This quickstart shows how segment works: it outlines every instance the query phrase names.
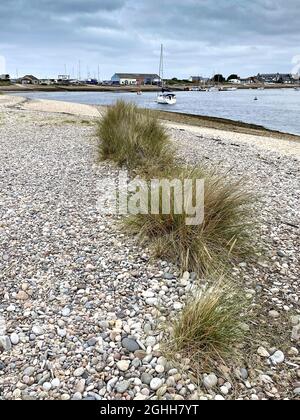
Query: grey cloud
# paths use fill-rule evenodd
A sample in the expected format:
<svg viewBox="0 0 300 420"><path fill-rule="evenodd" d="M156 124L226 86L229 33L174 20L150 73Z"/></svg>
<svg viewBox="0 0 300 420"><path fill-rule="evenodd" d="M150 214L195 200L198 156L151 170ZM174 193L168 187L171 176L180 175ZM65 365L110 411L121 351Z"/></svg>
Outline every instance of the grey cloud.
<svg viewBox="0 0 300 420"><path fill-rule="evenodd" d="M11 72L14 73L16 67L39 74L60 71L65 62L71 69L79 59L95 67L100 62L105 77L110 77L114 71L157 71L159 56L159 46L162 41L166 47L166 73L171 76L175 75L187 77L193 72L210 74L215 68L224 73L235 71L245 75L261 71L290 71L292 55L300 54L300 38L299 27L300 15L299 0L254 0L250 1L232 0L139 0L0 0L0 54L5 55Z"/></svg>

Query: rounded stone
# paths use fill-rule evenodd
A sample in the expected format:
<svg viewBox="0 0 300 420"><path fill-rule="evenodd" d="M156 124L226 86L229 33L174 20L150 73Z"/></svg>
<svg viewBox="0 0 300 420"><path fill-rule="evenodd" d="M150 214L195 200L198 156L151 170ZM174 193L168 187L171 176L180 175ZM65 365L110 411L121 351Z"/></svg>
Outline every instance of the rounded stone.
<svg viewBox="0 0 300 420"><path fill-rule="evenodd" d="M130 365L130 361L128 360L122 360L118 362L117 361L117 366L120 371L124 372L128 370Z"/></svg>
<svg viewBox="0 0 300 420"><path fill-rule="evenodd" d="M163 380L159 378L153 378L150 383L150 387L153 391L157 391L160 387L161 388L163 384Z"/></svg>
<svg viewBox="0 0 300 420"><path fill-rule="evenodd" d="M36 335L36 336L43 335L44 331L43 330L40 326L33 326L32 331L32 333Z"/></svg>
<svg viewBox="0 0 300 420"><path fill-rule="evenodd" d="M143 373L141 376L141 380L143 384L150 385L151 382L153 378L153 376L148 373Z"/></svg>
<svg viewBox="0 0 300 420"><path fill-rule="evenodd" d="M257 351L258 355L264 358L269 358L270 356L269 352L263 347L259 347Z"/></svg>
<svg viewBox="0 0 300 420"><path fill-rule="evenodd" d="M12 333L10 337L10 340L13 345L17 345L19 342L19 338L18 334L14 333Z"/></svg>
<svg viewBox="0 0 300 420"><path fill-rule="evenodd" d="M44 392L45 390L46 392L50 391L52 387L51 383L47 382L46 381L43 385Z"/></svg>
<svg viewBox="0 0 300 420"><path fill-rule="evenodd" d="M130 385L129 381L121 381L123 382L119 382L116 386L116 391L121 394L125 393L128 389L130 386Z"/></svg>
<svg viewBox="0 0 300 420"><path fill-rule="evenodd" d="M82 367L79 368L74 371L74 376L76 377L80 377L85 373L85 369Z"/></svg>
<svg viewBox="0 0 300 420"><path fill-rule="evenodd" d="M58 378L54 378L51 382L52 387L55 388L59 388L60 386L60 380Z"/></svg>
<svg viewBox="0 0 300 420"><path fill-rule="evenodd" d="M71 310L67 307L63 309L62 312L62 316L65 317L69 317L69 316L71 312Z"/></svg>
<svg viewBox="0 0 300 420"><path fill-rule="evenodd" d="M140 348L139 344L134 340L129 338L124 338L122 341L122 346L127 350L132 353L139 350Z"/></svg>
<svg viewBox="0 0 300 420"><path fill-rule="evenodd" d="M285 356L283 352L281 351L277 351L270 357L270 361L271 361L273 365L277 365L283 363L285 359Z"/></svg>
<svg viewBox="0 0 300 420"><path fill-rule="evenodd" d="M162 374L165 370L164 366L161 365L157 365L155 368L155 370L157 373Z"/></svg>
<svg viewBox="0 0 300 420"><path fill-rule="evenodd" d="M215 387L218 383L218 379L216 375L215 374L211 374L206 376L205 376L203 381L204 385L207 389L211 389Z"/></svg>

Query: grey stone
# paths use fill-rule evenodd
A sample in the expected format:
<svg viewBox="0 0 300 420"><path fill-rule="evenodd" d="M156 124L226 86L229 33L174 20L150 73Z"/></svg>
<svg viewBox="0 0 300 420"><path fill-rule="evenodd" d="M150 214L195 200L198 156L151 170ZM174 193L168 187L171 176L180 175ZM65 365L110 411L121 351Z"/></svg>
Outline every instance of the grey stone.
<svg viewBox="0 0 300 420"><path fill-rule="evenodd" d="M138 343L134 340L129 338L124 338L122 341L122 346L130 352L132 352L132 353L140 349L140 347Z"/></svg>
<svg viewBox="0 0 300 420"><path fill-rule="evenodd" d="M130 385L129 381L121 381L123 382L119 382L116 386L116 391L121 394L125 393L128 389Z"/></svg>
<svg viewBox="0 0 300 420"><path fill-rule="evenodd" d="M150 385L151 381L152 381L153 377L151 374L147 373L143 373L141 376L141 380L143 384Z"/></svg>
<svg viewBox="0 0 300 420"><path fill-rule="evenodd" d="M96 338L92 338L88 340L87 343L89 347L93 347L97 344L98 340Z"/></svg>
<svg viewBox="0 0 300 420"><path fill-rule="evenodd" d="M0 336L0 349L4 351L10 351L12 347L11 342L8 336Z"/></svg>
<svg viewBox="0 0 300 420"><path fill-rule="evenodd" d="M85 369L82 367L77 368L74 372L74 376L76 377L80 377L83 376L84 372L85 374Z"/></svg>
<svg viewBox="0 0 300 420"><path fill-rule="evenodd" d="M241 368L240 371L241 378L244 380L247 380L249 376L248 372L246 368Z"/></svg>

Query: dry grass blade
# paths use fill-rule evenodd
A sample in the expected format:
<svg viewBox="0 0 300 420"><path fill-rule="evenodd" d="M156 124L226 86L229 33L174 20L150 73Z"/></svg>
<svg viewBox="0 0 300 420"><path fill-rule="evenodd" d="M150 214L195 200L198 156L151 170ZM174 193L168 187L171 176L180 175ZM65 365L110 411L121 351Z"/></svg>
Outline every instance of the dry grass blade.
<svg viewBox="0 0 300 420"><path fill-rule="evenodd" d="M243 314L245 304L244 300L235 287L225 282L225 285L220 281L199 291L189 299L184 309L177 319L172 320L171 334L164 346L167 352L171 355L179 354L192 360L192 366L196 369L201 369L219 360L224 360L238 356L237 345L242 342L245 334L241 326L244 319Z"/></svg>
<svg viewBox="0 0 300 420"><path fill-rule="evenodd" d="M204 206L204 222L199 225L187 226L186 221L187 213L175 214L174 205L176 198L172 197L171 214L150 214L141 214L129 216L125 220L125 224L134 233L138 235L142 243L149 243L158 257L166 258L180 265L182 271L193 271L202 274L214 272L219 268L222 270L231 258L239 258L249 255L254 251L250 245L254 230L252 220L252 209L253 197L246 191L242 182L234 182L228 177L221 177L215 174L196 168L174 168L158 174L159 179L193 179L205 179Z"/></svg>
<svg viewBox="0 0 300 420"><path fill-rule="evenodd" d="M124 165L131 170L138 169L142 172L146 172L152 168L153 170L172 164L173 160L173 154L170 145L170 141L164 127L155 116L148 111L140 109L136 105L118 101L114 106L108 109L106 114L98 123L97 134L99 138L99 153L101 159L112 159L120 165Z"/></svg>

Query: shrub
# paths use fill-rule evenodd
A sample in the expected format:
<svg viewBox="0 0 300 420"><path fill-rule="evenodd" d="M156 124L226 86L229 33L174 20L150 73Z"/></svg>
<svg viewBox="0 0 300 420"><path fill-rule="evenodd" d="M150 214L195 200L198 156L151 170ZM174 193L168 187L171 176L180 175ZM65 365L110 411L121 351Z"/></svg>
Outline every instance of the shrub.
<svg viewBox="0 0 300 420"><path fill-rule="evenodd" d="M234 286L221 280L212 286L208 286L199 291L192 297L188 301L184 309L177 319L173 320L170 335L166 349L171 349L171 353L178 353L185 357L191 358L193 368L203 367L221 359L232 358L238 354L237 349L244 337L245 333L242 328L242 324L245 318L243 312L245 303L243 298Z"/></svg>
<svg viewBox="0 0 300 420"><path fill-rule="evenodd" d="M118 101L116 105L108 109L106 115L99 121L98 125L97 134L100 140L99 147L100 159L110 159L116 162L120 165L125 165L130 169L138 169L146 171L152 167L158 168L162 166L169 165L173 161L169 138L163 126L155 116L150 111L140 109L136 105Z"/></svg>
<svg viewBox="0 0 300 420"><path fill-rule="evenodd" d="M243 181L235 182L226 177L222 177L211 172L202 170L198 168L185 168L175 167L156 175L157 178L178 179L192 179L195 183L196 179L205 179L204 202L204 220L202 224L189 226L185 223L187 215L184 210L182 214L175 214L174 207L174 195L171 196L172 202L170 214L162 214L161 208L159 214L146 214L130 215L125 218L125 224L133 234L137 234L141 242L150 244L156 256L169 259L173 262L178 263L183 271L193 271L201 275L221 269L221 271L231 257L241 257L251 253L250 238L252 231L251 217L252 210L250 194L244 191Z"/></svg>

